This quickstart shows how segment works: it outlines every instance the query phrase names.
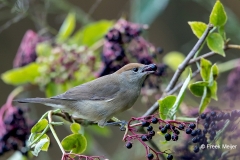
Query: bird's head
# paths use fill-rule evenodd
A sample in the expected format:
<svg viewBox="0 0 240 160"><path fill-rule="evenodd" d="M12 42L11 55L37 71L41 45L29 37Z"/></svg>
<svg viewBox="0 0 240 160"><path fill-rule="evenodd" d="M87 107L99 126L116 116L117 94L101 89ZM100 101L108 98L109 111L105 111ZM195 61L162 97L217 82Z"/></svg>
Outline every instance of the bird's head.
<svg viewBox="0 0 240 160"><path fill-rule="evenodd" d="M126 65L123 67L114 73L120 75L121 79L125 81L127 81L131 83L135 83L141 85L144 81L147 75L156 71L157 70L157 66L155 64L143 65L145 64L135 63L130 63Z"/></svg>

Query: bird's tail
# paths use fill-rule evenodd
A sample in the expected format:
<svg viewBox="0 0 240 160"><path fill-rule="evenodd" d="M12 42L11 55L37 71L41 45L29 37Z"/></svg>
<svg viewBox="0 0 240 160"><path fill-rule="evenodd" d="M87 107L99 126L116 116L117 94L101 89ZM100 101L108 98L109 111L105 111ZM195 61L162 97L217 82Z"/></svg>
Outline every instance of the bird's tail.
<svg viewBox="0 0 240 160"><path fill-rule="evenodd" d="M13 100L20 103L37 103L42 104L53 107L62 108L63 106L61 105L61 101L56 100L48 98L24 98L26 99L21 99Z"/></svg>

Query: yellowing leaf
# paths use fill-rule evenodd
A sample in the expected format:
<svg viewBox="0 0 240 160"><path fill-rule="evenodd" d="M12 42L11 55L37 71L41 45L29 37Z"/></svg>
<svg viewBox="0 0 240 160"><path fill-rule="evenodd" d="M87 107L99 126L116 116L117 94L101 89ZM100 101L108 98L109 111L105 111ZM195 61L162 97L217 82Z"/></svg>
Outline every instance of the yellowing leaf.
<svg viewBox="0 0 240 160"><path fill-rule="evenodd" d="M190 26L194 34L199 38L200 38L206 29L207 28L207 24L203 23L204 22L190 21L192 22L188 22L188 23Z"/></svg>

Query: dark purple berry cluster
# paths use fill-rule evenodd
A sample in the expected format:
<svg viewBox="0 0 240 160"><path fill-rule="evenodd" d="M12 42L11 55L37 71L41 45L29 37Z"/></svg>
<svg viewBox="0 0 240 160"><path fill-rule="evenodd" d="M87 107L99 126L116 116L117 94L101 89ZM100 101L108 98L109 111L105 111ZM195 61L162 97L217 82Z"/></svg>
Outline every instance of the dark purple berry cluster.
<svg viewBox="0 0 240 160"><path fill-rule="evenodd" d="M140 63L144 64L148 64L155 63L153 58L156 58L156 54L157 52L162 53L163 49L159 48L155 48L152 44L147 41L142 37L141 36L142 30L146 28L144 25L141 25L129 22L124 19L120 19L114 26L105 36L104 47L103 45L102 59L103 65L100 71L99 76L101 76L112 73L119 69L123 66L131 61L130 58L134 58ZM158 75L162 75L164 70L165 70L166 66L160 65L158 66L159 70L156 74Z"/></svg>
<svg viewBox="0 0 240 160"><path fill-rule="evenodd" d="M24 112L22 109L15 107L11 107L5 111L5 113L4 117L1 117L3 120L1 124L0 139L0 155L1 155L8 151L13 150L19 150L23 155L27 156L27 154L28 150L26 146L26 142L30 133L31 128L33 124L30 125L28 121L26 120L24 116ZM3 111L2 109L1 112Z"/></svg>
<svg viewBox="0 0 240 160"><path fill-rule="evenodd" d="M129 150L133 145L132 140L136 139L138 140L145 146L146 150L146 156L148 160L154 159L154 157L159 160L159 154L167 154L167 160L172 160L174 156L166 151L160 152L156 151L150 147L144 142L146 142L150 140L156 135L156 131L154 129L153 125L157 123L159 129L164 135L166 141L170 141L170 140L174 141L178 141L180 131L184 130L184 128L186 124L184 123L179 122L170 120L169 121L165 121L161 119L154 116L150 116L148 117L132 118L128 124L128 132L132 132L132 135L125 135L124 139L126 142L126 146ZM136 133L136 129L133 127L138 127L136 126L140 126L146 129L147 133L143 134ZM141 122L136 124L138 125L131 125L131 121L132 123L134 121L138 121Z"/></svg>

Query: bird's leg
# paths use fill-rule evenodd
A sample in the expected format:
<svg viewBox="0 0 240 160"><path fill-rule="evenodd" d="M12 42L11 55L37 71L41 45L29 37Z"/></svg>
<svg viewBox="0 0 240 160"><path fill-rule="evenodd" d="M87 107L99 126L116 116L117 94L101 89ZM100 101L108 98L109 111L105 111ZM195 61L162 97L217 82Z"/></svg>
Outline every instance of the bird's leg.
<svg viewBox="0 0 240 160"><path fill-rule="evenodd" d="M122 121L118 119L115 117L111 118L111 120L115 122L106 122L105 125L121 125L120 128L120 130L124 131L125 130L126 130L127 121L123 120Z"/></svg>

